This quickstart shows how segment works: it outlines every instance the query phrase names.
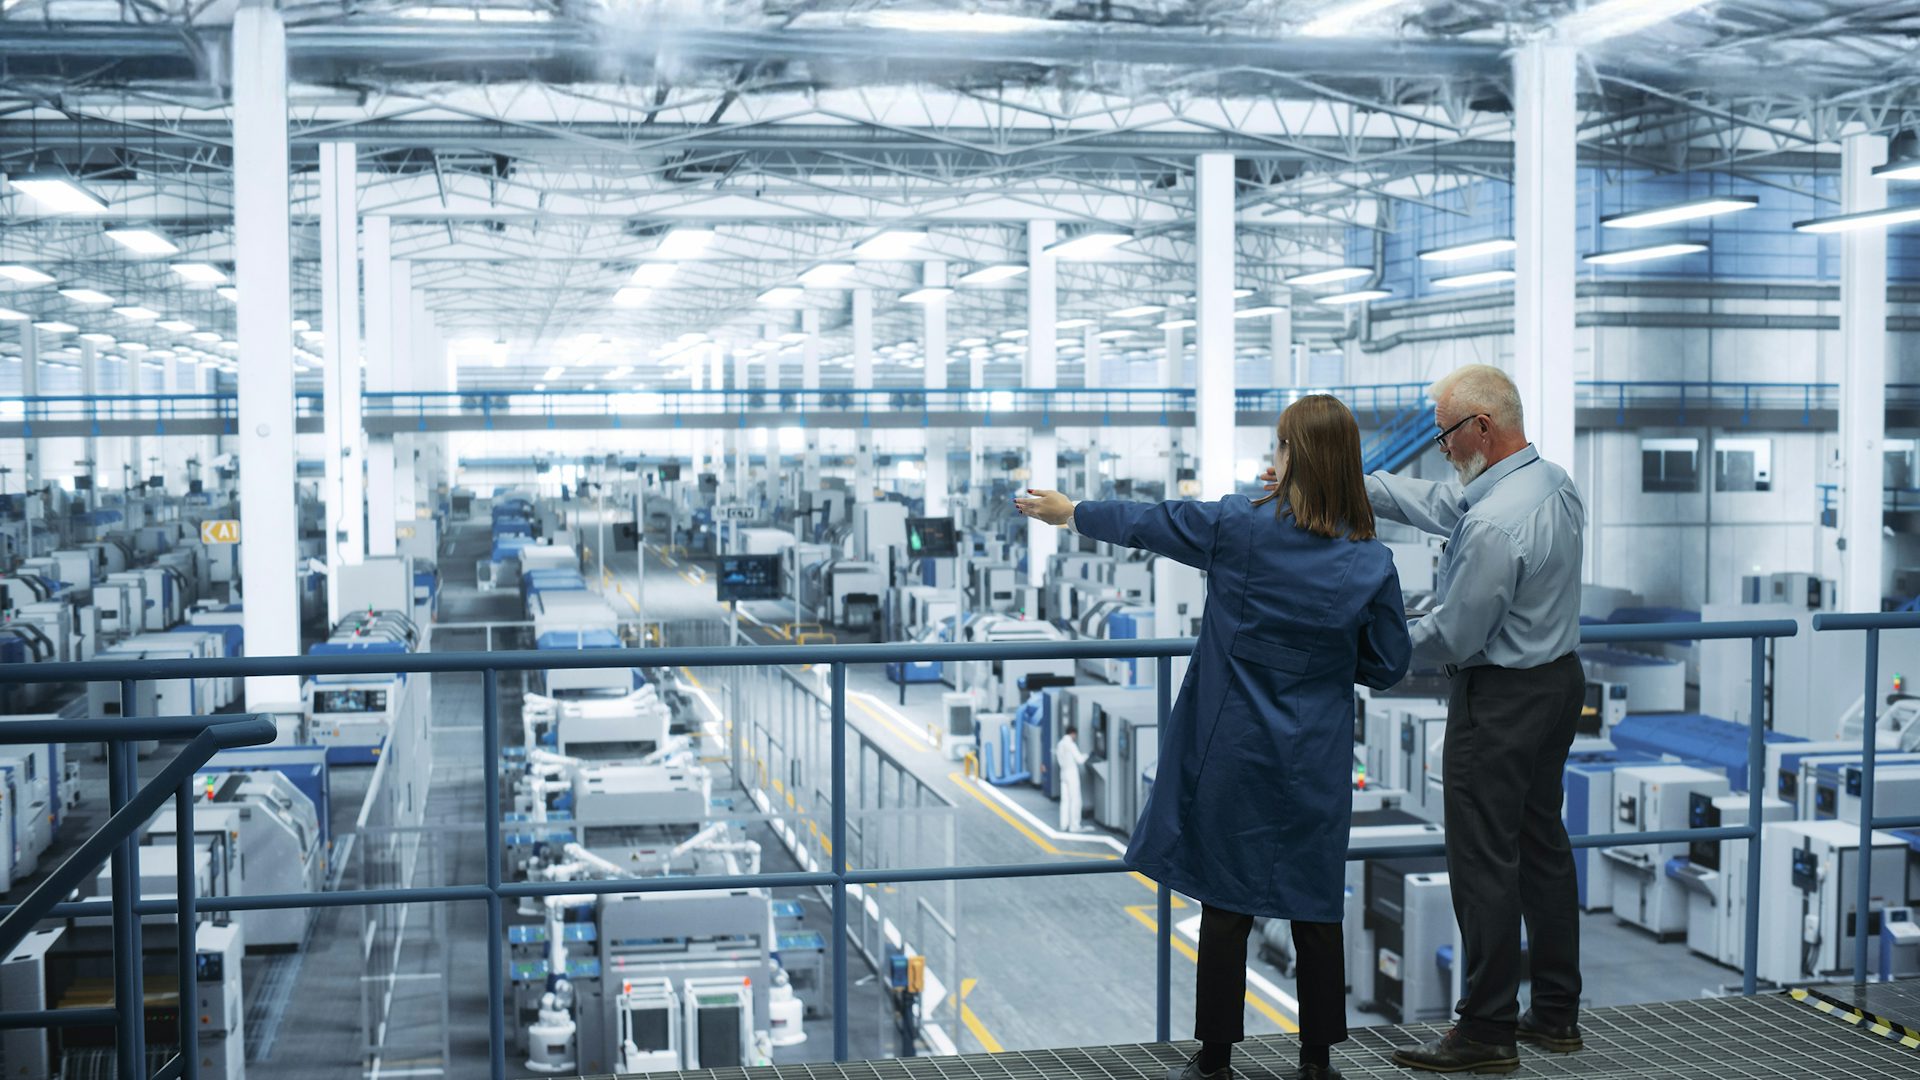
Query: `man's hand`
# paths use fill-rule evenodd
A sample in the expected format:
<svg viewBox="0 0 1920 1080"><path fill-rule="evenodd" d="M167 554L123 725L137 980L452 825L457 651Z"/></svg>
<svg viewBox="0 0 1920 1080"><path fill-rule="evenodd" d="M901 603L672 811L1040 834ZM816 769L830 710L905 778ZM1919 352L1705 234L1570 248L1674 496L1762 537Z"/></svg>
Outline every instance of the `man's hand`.
<svg viewBox="0 0 1920 1080"><path fill-rule="evenodd" d="M1262 474L1260 478L1265 490L1271 492L1277 491L1279 487L1279 479L1274 468L1270 465Z"/></svg>
<svg viewBox="0 0 1920 1080"><path fill-rule="evenodd" d="M1039 489L1028 489L1026 495L1015 497L1015 506L1019 513L1057 527L1066 525L1073 518L1074 508L1072 501L1058 491Z"/></svg>

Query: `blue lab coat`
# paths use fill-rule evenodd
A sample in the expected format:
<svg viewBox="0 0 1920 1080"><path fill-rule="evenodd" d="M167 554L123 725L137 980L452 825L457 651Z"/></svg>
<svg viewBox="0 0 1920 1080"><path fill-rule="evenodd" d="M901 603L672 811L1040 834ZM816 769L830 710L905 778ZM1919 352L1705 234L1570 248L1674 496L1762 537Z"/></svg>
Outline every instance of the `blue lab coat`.
<svg viewBox="0 0 1920 1080"><path fill-rule="evenodd" d="M1378 542L1322 538L1236 494L1215 502L1081 501L1073 520L1078 533L1103 541L1148 550L1209 573L1208 595L1195 650L1163 737L1157 779L1126 853L1131 866L1201 903L1244 914L1323 923L1341 922L1344 914L1344 867L1351 813L1355 682L1382 690L1403 678L1412 653L1398 577L1389 550Z"/></svg>

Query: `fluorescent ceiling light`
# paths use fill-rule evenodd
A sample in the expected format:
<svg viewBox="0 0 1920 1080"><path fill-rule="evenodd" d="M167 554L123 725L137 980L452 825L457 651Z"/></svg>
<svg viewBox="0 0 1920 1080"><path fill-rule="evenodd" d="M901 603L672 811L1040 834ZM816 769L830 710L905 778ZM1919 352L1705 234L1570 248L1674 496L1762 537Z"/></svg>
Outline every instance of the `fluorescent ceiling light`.
<svg viewBox="0 0 1920 1080"><path fill-rule="evenodd" d="M129 229L110 229L105 231L106 236L134 254L153 256L176 254L180 249L163 235L150 229L133 228Z"/></svg>
<svg viewBox="0 0 1920 1080"><path fill-rule="evenodd" d="M1131 234L1097 229L1054 244L1044 249L1045 253L1060 258L1087 258L1108 252L1135 239Z"/></svg>
<svg viewBox="0 0 1920 1080"><path fill-rule="evenodd" d="M1166 310L1164 306L1156 305L1138 305L1117 310L1110 313L1110 318L1127 319L1140 318L1161 313Z"/></svg>
<svg viewBox="0 0 1920 1080"><path fill-rule="evenodd" d="M1302 27L1299 32L1302 36L1319 37L1333 37L1348 34L1360 23L1372 17L1409 2L1409 0L1352 0L1325 12Z"/></svg>
<svg viewBox="0 0 1920 1080"><path fill-rule="evenodd" d="M122 351L134 353L142 353L148 351L148 346L142 343L129 341L120 343L119 347Z"/></svg>
<svg viewBox="0 0 1920 1080"><path fill-rule="evenodd" d="M1056 329L1064 330L1088 327L1096 324L1096 320L1089 318L1071 318L1060 320L1056 324Z"/></svg>
<svg viewBox="0 0 1920 1080"><path fill-rule="evenodd" d="M34 323L35 328L43 332L53 334L67 334L76 332L78 327L64 322L56 321L41 321Z"/></svg>
<svg viewBox="0 0 1920 1080"><path fill-rule="evenodd" d="M237 302L237 288L230 286L224 286L215 290L218 296L231 302Z"/></svg>
<svg viewBox="0 0 1920 1080"><path fill-rule="evenodd" d="M1882 228L1916 221L1920 221L1920 204L1911 204L1893 207L1796 222L1793 228L1802 232L1819 234L1848 232L1868 228Z"/></svg>
<svg viewBox="0 0 1920 1080"><path fill-rule="evenodd" d="M1056 350L1077 350L1081 349L1083 344L1079 339L1071 338L1058 338L1055 342Z"/></svg>
<svg viewBox="0 0 1920 1080"><path fill-rule="evenodd" d="M0 265L0 277L24 285L39 285L50 284L56 279L52 276L30 267L16 264Z"/></svg>
<svg viewBox="0 0 1920 1080"><path fill-rule="evenodd" d="M996 264L983 267L958 278L958 284L965 285L990 284L1010 279L1027 273L1028 267L1023 264Z"/></svg>
<svg viewBox="0 0 1920 1080"><path fill-rule="evenodd" d="M662 262L642 264L635 269L629 280L630 285L642 287L654 287L666 285L677 273L679 268L675 263Z"/></svg>
<svg viewBox="0 0 1920 1080"><path fill-rule="evenodd" d="M291 324L291 330L297 333L311 329L311 325L307 320L301 319L294 319Z"/></svg>
<svg viewBox="0 0 1920 1080"><path fill-rule="evenodd" d="M828 288L839 284L856 268L850 263L826 263L812 267L799 275L798 280L803 286L811 288Z"/></svg>
<svg viewBox="0 0 1920 1080"><path fill-rule="evenodd" d="M325 338L323 331L309 329L304 331L299 332L299 338L303 341L314 343L324 342ZM224 341L220 343L223 347L228 343Z"/></svg>
<svg viewBox="0 0 1920 1080"><path fill-rule="evenodd" d="M547 385L544 383L535 383L532 388L535 392L543 392L547 389Z"/></svg>
<svg viewBox="0 0 1920 1080"><path fill-rule="evenodd" d="M154 321L159 317L159 313L140 306L121 306L114 309L115 313L131 321L140 322Z"/></svg>
<svg viewBox="0 0 1920 1080"><path fill-rule="evenodd" d="M551 381L558 380L565 373L566 369L564 366L552 366L546 370L542 378L547 381Z"/></svg>
<svg viewBox="0 0 1920 1080"><path fill-rule="evenodd" d="M1378 289L1368 289L1316 298L1317 303L1341 306L1368 302L1392 296L1390 290Z"/></svg>
<svg viewBox="0 0 1920 1080"><path fill-rule="evenodd" d="M100 332L87 332L79 335L80 340L97 345L112 345L115 340L112 335Z"/></svg>
<svg viewBox="0 0 1920 1080"><path fill-rule="evenodd" d="M1372 270L1364 267L1344 266L1304 273L1286 279L1285 284L1292 286L1308 286L1333 283L1371 275Z"/></svg>
<svg viewBox="0 0 1920 1080"><path fill-rule="evenodd" d="M1911 180L1920 179L1920 158L1910 158L1890 162L1876 167L1872 170L1874 176L1883 180Z"/></svg>
<svg viewBox="0 0 1920 1080"><path fill-rule="evenodd" d="M1107 340L1112 340L1134 336L1136 332L1132 330L1122 329L1114 329L1101 332L1095 336L1100 339Z"/></svg>
<svg viewBox="0 0 1920 1080"><path fill-rule="evenodd" d="M807 340L809 336L808 333L797 331L781 334L778 339L782 343L789 344L798 344Z"/></svg>
<svg viewBox="0 0 1920 1080"><path fill-rule="evenodd" d="M616 291L612 298L613 304L618 307L635 307L644 304L650 296L651 290L643 287L627 286Z"/></svg>
<svg viewBox="0 0 1920 1080"><path fill-rule="evenodd" d="M100 304L110 304L114 301L112 297L96 290L87 288L64 288L59 290L60 294L75 303L95 305Z"/></svg>
<svg viewBox="0 0 1920 1080"><path fill-rule="evenodd" d="M1695 253L1707 250L1707 243L1688 242L1651 245L1605 252L1590 253L1582 258L1585 263L1593 265L1621 265Z"/></svg>
<svg viewBox="0 0 1920 1080"><path fill-rule="evenodd" d="M1233 316L1237 319L1245 319L1272 316L1291 309L1277 305L1261 305L1235 311Z"/></svg>
<svg viewBox="0 0 1920 1080"><path fill-rule="evenodd" d="M181 320L166 320L158 323L157 327L175 333L191 333L195 328L194 324Z"/></svg>
<svg viewBox="0 0 1920 1080"><path fill-rule="evenodd" d="M106 210L106 203L69 178L54 176L28 176L9 179L11 186L20 191L46 212L54 214L91 213Z"/></svg>
<svg viewBox="0 0 1920 1080"><path fill-rule="evenodd" d="M1190 318L1182 318L1165 321L1157 324L1157 328L1164 330L1191 328L1197 324L1197 320Z"/></svg>
<svg viewBox="0 0 1920 1080"><path fill-rule="evenodd" d="M956 348L975 348L987 346L988 342L987 339L978 337L969 337L971 338L962 339L954 343Z"/></svg>
<svg viewBox="0 0 1920 1080"><path fill-rule="evenodd" d="M1004 339L1015 340L1026 338L1029 334L1028 329L1011 329L1002 332L999 336Z"/></svg>
<svg viewBox="0 0 1920 1080"><path fill-rule="evenodd" d="M799 302L803 295L803 290L797 287L785 286L768 289L757 297L758 302L772 306L791 306Z"/></svg>
<svg viewBox="0 0 1920 1080"><path fill-rule="evenodd" d="M886 230L856 245L851 251L855 258L866 261L885 261L906 259L928 240L927 232L919 230Z"/></svg>
<svg viewBox="0 0 1920 1080"><path fill-rule="evenodd" d="M948 287L932 286L922 288L903 294L900 298L900 303L921 304L946 298L952 294L954 290Z"/></svg>
<svg viewBox="0 0 1920 1080"><path fill-rule="evenodd" d="M1555 25L1558 38L1569 43L1583 45L1632 34L1705 5L1710 0L1603 0L1559 20Z"/></svg>
<svg viewBox="0 0 1920 1080"><path fill-rule="evenodd" d="M1515 271L1508 269L1500 269L1434 278L1429 283L1436 288L1461 288L1510 282L1515 279Z"/></svg>
<svg viewBox="0 0 1920 1080"><path fill-rule="evenodd" d="M198 331L191 335L194 340L204 342L218 342L221 338L220 334L209 331Z"/></svg>
<svg viewBox="0 0 1920 1080"><path fill-rule="evenodd" d="M1652 209L1627 212L1603 217L1601 223L1606 228L1638 229L1657 227L1752 209L1759 204L1757 196L1714 196Z"/></svg>
<svg viewBox="0 0 1920 1080"><path fill-rule="evenodd" d="M403 9L399 14L404 18L429 21L452 22L535 23L550 21L551 13L527 9L483 7L465 7L436 5Z"/></svg>
<svg viewBox="0 0 1920 1080"><path fill-rule="evenodd" d="M171 269L181 277L192 283L199 284L218 284L227 281L227 275L216 267L206 263L189 262L172 264Z"/></svg>
<svg viewBox="0 0 1920 1080"><path fill-rule="evenodd" d="M860 25L881 29L936 33L1010 33L1062 29L1061 25L1045 19L995 13L916 10L866 12L855 17Z"/></svg>
<svg viewBox="0 0 1920 1080"><path fill-rule="evenodd" d="M1500 238L1466 243L1420 252L1417 257L1422 261L1451 262L1512 251L1518 246L1513 238Z"/></svg>
<svg viewBox="0 0 1920 1080"><path fill-rule="evenodd" d="M0 308L0 321L25 321L30 317L25 313L7 308Z"/></svg>
<svg viewBox="0 0 1920 1080"><path fill-rule="evenodd" d="M700 257L717 237L714 230L708 228L690 227L675 227L667 232L653 254L655 258L666 260L677 260Z"/></svg>

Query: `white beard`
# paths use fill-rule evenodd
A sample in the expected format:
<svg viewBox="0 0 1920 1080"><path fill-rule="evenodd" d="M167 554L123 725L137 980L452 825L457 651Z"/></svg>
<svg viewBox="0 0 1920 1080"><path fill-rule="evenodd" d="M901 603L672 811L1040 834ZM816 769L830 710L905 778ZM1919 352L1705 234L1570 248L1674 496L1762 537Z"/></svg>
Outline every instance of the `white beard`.
<svg viewBox="0 0 1920 1080"><path fill-rule="evenodd" d="M1456 470L1460 481L1462 485L1468 485L1481 476L1487 469L1489 464L1484 452L1477 452L1464 462L1458 461L1450 462Z"/></svg>

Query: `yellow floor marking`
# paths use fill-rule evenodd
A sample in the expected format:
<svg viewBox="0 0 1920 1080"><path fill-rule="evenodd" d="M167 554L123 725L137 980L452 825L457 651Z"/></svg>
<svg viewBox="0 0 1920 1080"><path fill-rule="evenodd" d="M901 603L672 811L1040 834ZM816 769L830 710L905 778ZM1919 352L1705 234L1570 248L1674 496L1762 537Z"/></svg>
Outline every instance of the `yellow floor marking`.
<svg viewBox="0 0 1920 1080"><path fill-rule="evenodd" d="M963 978L961 988L961 1015L963 1022L988 1054L1001 1052L1004 1048L990 1033L971 1007L966 1004L966 999L978 983L978 978Z"/></svg>
<svg viewBox="0 0 1920 1080"><path fill-rule="evenodd" d="M1297 1034L1299 1029L1297 1024L1250 989L1245 994L1245 1001L1287 1033ZM1126 911L1149 930L1157 935L1160 927L1150 905L1127 906ZM1178 934L1170 934L1170 945L1193 963L1198 963L1197 951Z"/></svg>
<svg viewBox="0 0 1920 1080"><path fill-rule="evenodd" d="M1046 853L1054 855L1062 854L1061 850L1035 832L999 804L978 791L968 782L959 771L949 774L950 779L965 792L980 802Z"/></svg>
<svg viewBox="0 0 1920 1080"><path fill-rule="evenodd" d="M909 730L903 728L884 714L875 709L862 699L855 697L850 700L865 713L886 728L892 734L914 748L926 748L925 740L918 738Z"/></svg>
<svg viewBox="0 0 1920 1080"><path fill-rule="evenodd" d="M679 575L691 585L699 586L701 582L697 580L687 572L683 571Z"/></svg>

